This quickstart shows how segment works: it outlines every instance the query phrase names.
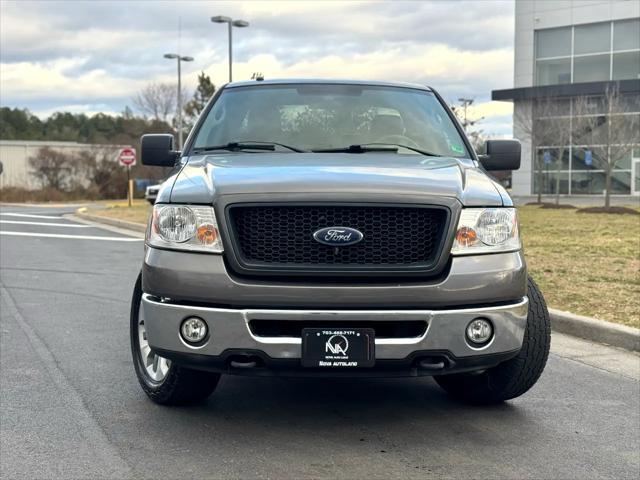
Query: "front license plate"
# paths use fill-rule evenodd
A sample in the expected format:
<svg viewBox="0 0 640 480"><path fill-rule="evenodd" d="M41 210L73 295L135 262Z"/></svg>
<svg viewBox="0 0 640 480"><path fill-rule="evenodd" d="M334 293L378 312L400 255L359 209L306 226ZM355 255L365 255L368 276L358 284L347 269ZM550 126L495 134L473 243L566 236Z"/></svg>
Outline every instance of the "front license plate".
<svg viewBox="0 0 640 480"><path fill-rule="evenodd" d="M302 367L342 368L372 367L375 362L375 353L374 330L368 328L342 329L304 328L302 332Z"/></svg>

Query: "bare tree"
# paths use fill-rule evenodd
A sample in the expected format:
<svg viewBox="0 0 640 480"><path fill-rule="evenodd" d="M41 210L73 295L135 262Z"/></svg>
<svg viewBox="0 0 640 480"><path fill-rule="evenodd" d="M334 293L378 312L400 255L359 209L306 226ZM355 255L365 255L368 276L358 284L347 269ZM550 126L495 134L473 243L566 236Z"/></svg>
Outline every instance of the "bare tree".
<svg viewBox="0 0 640 480"><path fill-rule="evenodd" d="M44 147L39 149L35 155L29 158L29 162L30 166L33 170L33 174L40 182L43 188L53 188L62 192L70 182L73 169L73 156L53 149L49 147Z"/></svg>
<svg viewBox="0 0 640 480"><path fill-rule="evenodd" d="M115 150L109 147L102 147L96 146L78 152L75 157L77 168L83 179L88 180L91 187L95 189L99 198L121 198L126 195L127 183L126 169L119 165L116 159Z"/></svg>
<svg viewBox="0 0 640 480"><path fill-rule="evenodd" d="M164 83L150 83L140 91L132 100L138 109L146 115L149 115L156 120L167 121L169 117L175 114L177 102L177 86ZM186 97L186 92L182 92L183 97Z"/></svg>
<svg viewBox="0 0 640 480"><path fill-rule="evenodd" d="M597 113L592 113L585 99L580 99L576 102L574 126L574 144L590 145L593 161L605 174L605 194L604 205L607 210L610 206L610 199L612 187L612 177L613 171L617 164L629 156L634 148L640 144L640 120L637 115L625 114L625 105L617 84L607 86L602 99L601 110Z"/></svg>
<svg viewBox="0 0 640 480"><path fill-rule="evenodd" d="M555 191L555 203L559 204L561 170L562 170L564 156L568 151L571 140L571 111L568 103L553 97L542 97L519 109L514 112L514 135L522 141L530 140L532 155L532 165L535 165L537 180L537 202L541 204L544 175L543 167L544 163L538 154L539 147L545 146L556 153L556 159L549 155L549 163L555 163L556 168Z"/></svg>

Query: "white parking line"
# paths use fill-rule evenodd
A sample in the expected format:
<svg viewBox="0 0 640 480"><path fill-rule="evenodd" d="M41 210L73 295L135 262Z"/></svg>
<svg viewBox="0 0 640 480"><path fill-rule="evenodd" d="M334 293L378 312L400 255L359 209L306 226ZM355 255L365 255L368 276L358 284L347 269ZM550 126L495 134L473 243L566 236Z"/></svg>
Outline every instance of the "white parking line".
<svg viewBox="0 0 640 480"><path fill-rule="evenodd" d="M0 212L1 217L2 216L23 217L30 218L51 219L61 219L64 217L60 216L52 216L42 215L24 214L18 213Z"/></svg>
<svg viewBox="0 0 640 480"><path fill-rule="evenodd" d="M45 226L60 227L83 228L89 228L89 225L75 224L54 223L42 222L17 221L7 220L0 220L0 224L4 223L5 224L9 224L32 225Z"/></svg>
<svg viewBox="0 0 640 480"><path fill-rule="evenodd" d="M7 231L0 231L0 235L20 236L35 237L57 238L74 239L91 240L112 241L133 242L142 241L142 238L118 237L95 236L75 235L56 234L38 233L8 231Z"/></svg>

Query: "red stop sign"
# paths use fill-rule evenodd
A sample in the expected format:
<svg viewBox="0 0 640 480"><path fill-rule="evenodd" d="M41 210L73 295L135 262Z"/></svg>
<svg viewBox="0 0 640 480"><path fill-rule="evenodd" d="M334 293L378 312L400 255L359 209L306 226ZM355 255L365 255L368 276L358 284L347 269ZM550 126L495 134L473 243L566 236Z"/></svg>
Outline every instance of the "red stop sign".
<svg viewBox="0 0 640 480"><path fill-rule="evenodd" d="M135 149L131 148L124 148L119 151L118 159L119 163L125 166L129 167L135 165L136 161L136 153Z"/></svg>

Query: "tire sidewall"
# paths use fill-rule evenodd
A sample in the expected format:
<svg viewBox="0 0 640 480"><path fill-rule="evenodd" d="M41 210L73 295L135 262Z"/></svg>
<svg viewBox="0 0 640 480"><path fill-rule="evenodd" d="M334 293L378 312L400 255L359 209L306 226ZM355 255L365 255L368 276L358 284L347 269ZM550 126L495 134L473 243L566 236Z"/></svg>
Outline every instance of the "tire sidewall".
<svg viewBox="0 0 640 480"><path fill-rule="evenodd" d="M153 392L160 390L167 380L173 373L174 365L170 365L166 377L161 381L156 381L150 378L146 371L141 359L139 346L138 329L139 312L142 298L141 277L141 272L136 281L131 303L130 322L130 341L132 357L135 370L138 379L145 390Z"/></svg>
<svg viewBox="0 0 640 480"><path fill-rule="evenodd" d="M527 293L529 300L527 320L520 352L513 358L480 373L465 373L446 375L435 377L436 382L449 393L456 397L469 402L481 404L496 403L518 397L528 391L539 379L545 367L548 358L550 347L550 319L545 300L540 290L531 277L527 277Z"/></svg>

